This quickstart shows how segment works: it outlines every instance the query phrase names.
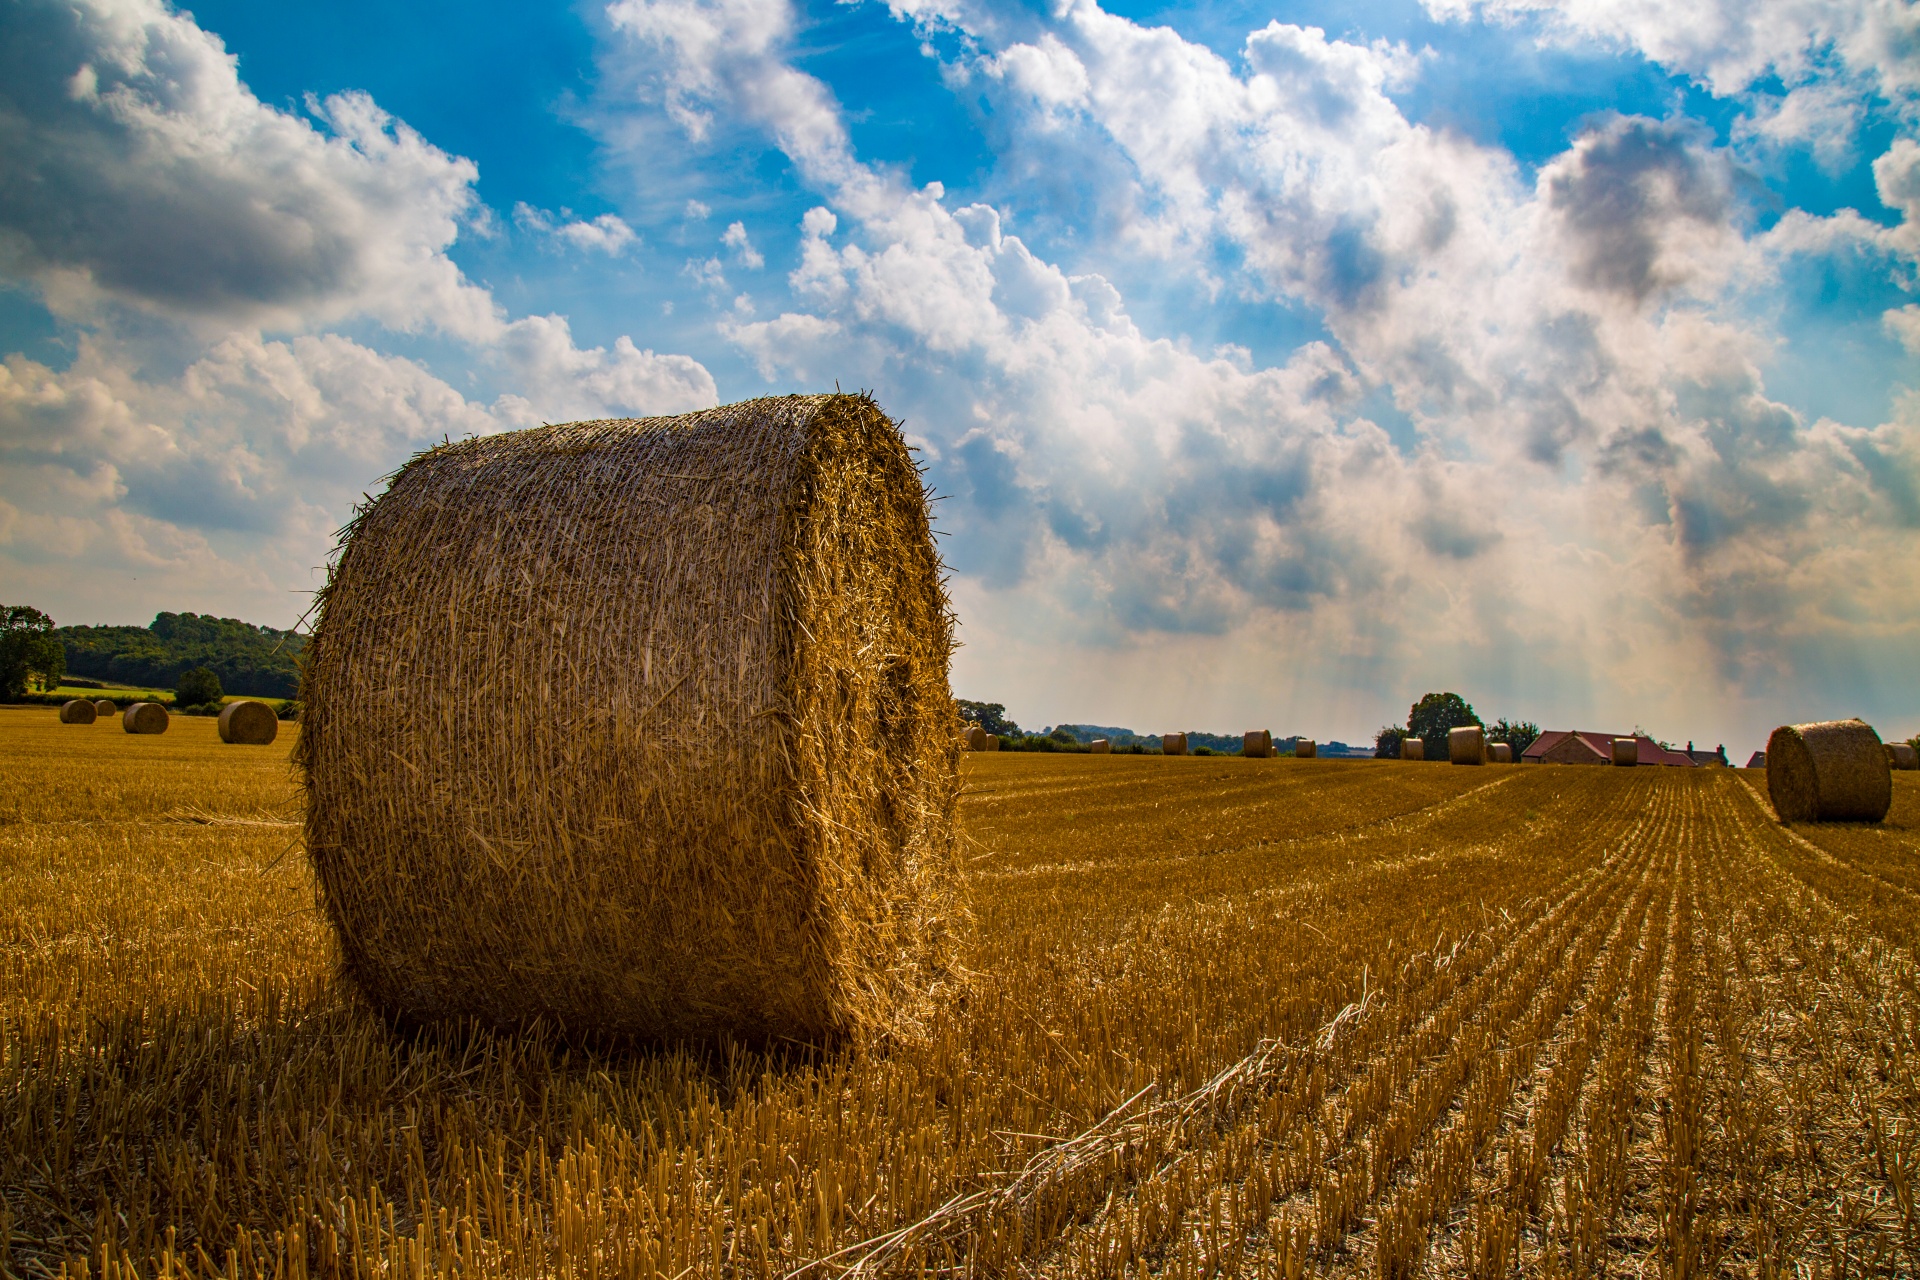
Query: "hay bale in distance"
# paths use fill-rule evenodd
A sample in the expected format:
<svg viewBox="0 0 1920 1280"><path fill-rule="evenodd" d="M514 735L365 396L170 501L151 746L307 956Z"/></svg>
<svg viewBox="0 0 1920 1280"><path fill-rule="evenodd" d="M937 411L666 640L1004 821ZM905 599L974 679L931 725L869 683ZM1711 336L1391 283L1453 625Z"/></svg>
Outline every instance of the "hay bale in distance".
<svg viewBox="0 0 1920 1280"><path fill-rule="evenodd" d="M1294 754L1297 759L1312 759L1317 757L1317 741L1298 737L1295 742Z"/></svg>
<svg viewBox="0 0 1920 1280"><path fill-rule="evenodd" d="M1617 737L1611 740L1611 762L1614 766L1623 767L1637 766L1639 753L1638 739L1630 737Z"/></svg>
<svg viewBox="0 0 1920 1280"><path fill-rule="evenodd" d="M1243 733L1243 756L1250 758L1272 758L1275 754L1270 730L1258 730Z"/></svg>
<svg viewBox="0 0 1920 1280"><path fill-rule="evenodd" d="M1088 745L1089 753L1096 755L1104 755L1112 753L1110 740L1103 738L1097 738L1090 741Z"/></svg>
<svg viewBox="0 0 1920 1280"><path fill-rule="evenodd" d="M221 740L226 743L249 745L268 745L276 739L279 721L273 710L264 703L256 700L238 700L224 706L218 716L218 729Z"/></svg>
<svg viewBox="0 0 1920 1280"><path fill-rule="evenodd" d="M1487 745L1489 762L1494 763L1509 764L1513 762L1513 756L1511 744L1504 742L1494 742Z"/></svg>
<svg viewBox="0 0 1920 1280"><path fill-rule="evenodd" d="M1912 744L1904 742L1885 743L1888 754L1890 768L1897 770L1913 770L1920 769L1920 753Z"/></svg>
<svg viewBox="0 0 1920 1280"><path fill-rule="evenodd" d="M1401 753L1400 758L1404 761L1425 761L1425 741L1417 737L1408 736L1401 740Z"/></svg>
<svg viewBox="0 0 1920 1280"><path fill-rule="evenodd" d="M1477 726L1454 727L1449 732L1449 763L1456 765L1483 765L1487 762L1486 744L1483 727Z"/></svg>
<svg viewBox="0 0 1920 1280"><path fill-rule="evenodd" d="M997 750L999 745L997 736L990 734L978 725L969 725L966 733L968 750L975 752Z"/></svg>
<svg viewBox="0 0 1920 1280"><path fill-rule="evenodd" d="M1184 732L1162 734L1162 749L1163 755L1172 756L1183 756L1188 755L1187 736Z"/></svg>
<svg viewBox="0 0 1920 1280"><path fill-rule="evenodd" d="M297 759L307 786L306 843L347 972L379 1007L403 1023L461 1016L502 1027L548 1018L570 1035L820 1042L923 1027L945 981L960 981L956 953L966 919L953 822L962 739L948 682L953 626L920 475L899 429L868 396L773 397L670 418L599 420L446 443L411 460L346 532L306 654Z"/></svg>
<svg viewBox="0 0 1920 1280"><path fill-rule="evenodd" d="M118 714L119 708L112 700L102 699L94 704L97 717L108 717Z"/></svg>
<svg viewBox="0 0 1920 1280"><path fill-rule="evenodd" d="M152 702L139 702L130 705L122 714L123 729L126 733L145 735L166 733L171 718L164 705Z"/></svg>
<svg viewBox="0 0 1920 1280"><path fill-rule="evenodd" d="M59 712L59 722L63 724L91 724L95 722L98 713L94 704L86 700L69 700L61 705Z"/></svg>
<svg viewBox="0 0 1920 1280"><path fill-rule="evenodd" d="M1772 732L1766 750L1768 791L1777 815L1782 822L1835 821L1881 822L1891 805L1892 787L1888 757L1874 729L1858 719L1782 726Z"/></svg>

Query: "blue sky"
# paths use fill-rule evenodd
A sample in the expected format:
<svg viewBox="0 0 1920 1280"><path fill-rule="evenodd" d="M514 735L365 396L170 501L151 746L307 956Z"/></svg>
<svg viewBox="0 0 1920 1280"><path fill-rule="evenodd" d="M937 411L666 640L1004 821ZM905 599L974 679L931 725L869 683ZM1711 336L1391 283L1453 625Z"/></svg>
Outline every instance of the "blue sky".
<svg viewBox="0 0 1920 1280"><path fill-rule="evenodd" d="M1005 702L1018 719L1365 737L1430 687L1459 689L1485 713L1752 747L1778 721L1863 713L1890 733L1920 732L1920 199L1920 18L1911 4L1719 0L1670 12L1573 0L1447 0L1373 5L962 0L620 0L569 7L88 1L0 8L0 598L37 603L63 621L143 621L164 607L291 623L321 579L332 532L385 472L430 440L582 416L663 413L780 390L867 386L904 422L937 484L963 630L955 692Z"/></svg>

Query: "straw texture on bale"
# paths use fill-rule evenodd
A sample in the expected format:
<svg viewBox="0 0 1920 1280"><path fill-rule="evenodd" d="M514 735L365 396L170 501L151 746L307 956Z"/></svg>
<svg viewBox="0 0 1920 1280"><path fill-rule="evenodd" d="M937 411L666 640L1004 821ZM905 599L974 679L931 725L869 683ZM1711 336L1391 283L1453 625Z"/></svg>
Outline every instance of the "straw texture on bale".
<svg viewBox="0 0 1920 1280"><path fill-rule="evenodd" d="M1312 759L1317 757L1317 743L1313 740L1300 738L1295 741L1294 755L1299 759Z"/></svg>
<svg viewBox="0 0 1920 1280"><path fill-rule="evenodd" d="M1102 738L1090 740L1089 749L1090 754L1099 755L1110 754L1111 750L1110 740Z"/></svg>
<svg viewBox="0 0 1920 1280"><path fill-rule="evenodd" d="M112 700L101 699L94 704L97 717L105 717L117 714L119 709Z"/></svg>
<svg viewBox="0 0 1920 1280"><path fill-rule="evenodd" d="M1183 756L1187 754L1187 734L1182 733L1170 733L1162 735L1162 744L1163 754L1169 756Z"/></svg>
<svg viewBox="0 0 1920 1280"><path fill-rule="evenodd" d="M1781 822L1834 821L1881 821L1891 805L1892 784L1888 758L1874 729L1855 719L1781 726L1771 733L1766 750L1768 791L1774 808Z"/></svg>
<svg viewBox="0 0 1920 1280"><path fill-rule="evenodd" d="M978 725L968 726L967 735L967 746L970 751L994 751L999 749L1000 743L997 736L989 733Z"/></svg>
<svg viewBox="0 0 1920 1280"><path fill-rule="evenodd" d="M1423 739L1416 737L1409 736L1402 739L1401 744L1401 759L1408 761L1424 761L1425 755L1425 744Z"/></svg>
<svg viewBox="0 0 1920 1280"><path fill-rule="evenodd" d="M1611 740L1611 762L1614 766L1625 767L1637 766L1639 753L1638 739L1629 737L1617 737Z"/></svg>
<svg viewBox="0 0 1920 1280"><path fill-rule="evenodd" d="M1920 753L1912 744L1904 742L1886 743L1890 767L1896 770L1911 770L1920 769Z"/></svg>
<svg viewBox="0 0 1920 1280"><path fill-rule="evenodd" d="M1484 765L1487 760L1486 744L1483 729L1479 726L1462 726L1453 728L1449 732L1449 762L1455 765Z"/></svg>
<svg viewBox="0 0 1920 1280"><path fill-rule="evenodd" d="M306 655L298 760L308 789L306 843L348 973L378 1006L403 1023L461 1015L500 1027L550 1019L568 1033L644 1039L830 1040L873 1033L914 1035L953 980L967 920L953 826L963 734L948 685L953 626L919 472L898 428L868 396L774 397L671 418L586 421L447 444L414 458L345 532Z"/></svg>
<svg viewBox="0 0 1920 1280"><path fill-rule="evenodd" d="M275 740L279 725L277 715L265 703L254 700L240 700L225 705L218 716L218 729L221 740L228 744L267 745Z"/></svg>
<svg viewBox="0 0 1920 1280"><path fill-rule="evenodd" d="M1270 730L1258 730L1243 733L1243 755L1250 758L1270 758L1275 754Z"/></svg>
<svg viewBox="0 0 1920 1280"><path fill-rule="evenodd" d="M161 734L167 731L170 720L169 713L163 705L151 702L141 702L130 705L122 714L123 730L129 734Z"/></svg>
<svg viewBox="0 0 1920 1280"><path fill-rule="evenodd" d="M59 722L65 724L93 724L97 717L97 709L92 702L84 700L69 700L61 705L59 712Z"/></svg>
<svg viewBox="0 0 1920 1280"><path fill-rule="evenodd" d="M1504 742L1495 742L1488 745L1488 755L1490 763L1497 763L1508 764L1512 763L1513 757L1511 744Z"/></svg>

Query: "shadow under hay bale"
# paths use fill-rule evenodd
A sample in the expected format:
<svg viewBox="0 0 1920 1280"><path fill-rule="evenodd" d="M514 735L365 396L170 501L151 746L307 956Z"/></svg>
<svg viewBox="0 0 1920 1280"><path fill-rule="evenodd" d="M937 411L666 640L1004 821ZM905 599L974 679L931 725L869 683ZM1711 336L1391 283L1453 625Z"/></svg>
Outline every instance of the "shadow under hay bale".
<svg viewBox="0 0 1920 1280"><path fill-rule="evenodd" d="M1275 754L1270 730L1258 730L1243 733L1243 755L1249 758L1271 758Z"/></svg>
<svg viewBox="0 0 1920 1280"><path fill-rule="evenodd" d="M218 717L218 732L222 741L229 744L258 745L271 744L277 737L279 722L275 711L262 702L254 700L240 700L224 705Z"/></svg>
<svg viewBox="0 0 1920 1280"><path fill-rule="evenodd" d="M1455 765L1484 765L1487 761L1486 743L1483 729L1479 726L1462 726L1450 729L1448 742L1449 762Z"/></svg>
<svg viewBox="0 0 1920 1280"><path fill-rule="evenodd" d="M1405 761L1425 761L1425 743L1423 739L1409 736L1401 740L1400 758Z"/></svg>
<svg viewBox="0 0 1920 1280"><path fill-rule="evenodd" d="M955 957L966 922L953 828L962 737L947 681L953 626L919 473L898 429L869 397L833 395L769 398L671 418L580 422L448 444L416 457L346 531L307 652L298 760L308 788L307 845L350 977L390 1016L415 1022L467 1016L497 1027L551 1020L570 1036L821 1041L871 1033L914 1033L959 972Z"/></svg>
<svg viewBox="0 0 1920 1280"><path fill-rule="evenodd" d="M86 700L69 700L61 705L59 712L59 722L63 724L92 724L97 720L98 710L94 703Z"/></svg>
<svg viewBox="0 0 1920 1280"><path fill-rule="evenodd" d="M122 723L124 731L129 734L147 735L162 734L166 732L170 722L170 716L164 705L151 702L138 702L130 705L122 714Z"/></svg>
<svg viewBox="0 0 1920 1280"><path fill-rule="evenodd" d="M1611 762L1614 766L1625 767L1637 767L1639 760L1639 744L1637 738L1627 737L1618 737L1611 740Z"/></svg>
<svg viewBox="0 0 1920 1280"><path fill-rule="evenodd" d="M1781 822L1838 821L1881 822L1891 805L1892 783L1888 758L1874 729L1858 719L1781 726L1772 732L1765 752L1769 797Z"/></svg>
<svg viewBox="0 0 1920 1280"><path fill-rule="evenodd" d="M1184 756L1188 754L1187 736L1184 732L1162 734L1162 754L1168 756Z"/></svg>

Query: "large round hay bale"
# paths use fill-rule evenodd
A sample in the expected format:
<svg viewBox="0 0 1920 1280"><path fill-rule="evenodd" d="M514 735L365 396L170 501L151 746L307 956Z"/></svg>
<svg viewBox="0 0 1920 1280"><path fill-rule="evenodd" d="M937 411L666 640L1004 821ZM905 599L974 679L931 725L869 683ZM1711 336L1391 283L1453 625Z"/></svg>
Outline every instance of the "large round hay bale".
<svg viewBox="0 0 1920 1280"><path fill-rule="evenodd" d="M1487 757L1484 731L1480 725L1453 727L1448 733L1449 763L1456 765L1485 765Z"/></svg>
<svg viewBox="0 0 1920 1280"><path fill-rule="evenodd" d="M1886 743L1890 768L1897 770L1911 770L1920 769L1920 753L1912 744L1904 742Z"/></svg>
<svg viewBox="0 0 1920 1280"><path fill-rule="evenodd" d="M1184 732L1162 734L1162 741L1163 755L1172 756L1184 756L1188 753L1187 736Z"/></svg>
<svg viewBox="0 0 1920 1280"><path fill-rule="evenodd" d="M1401 740L1401 759L1407 761L1425 761L1425 744L1423 740L1417 737L1408 736Z"/></svg>
<svg viewBox="0 0 1920 1280"><path fill-rule="evenodd" d="M415 457L347 530L306 652L297 758L308 790L306 842L348 972L377 1005L403 1022L461 1015L504 1027L547 1018L574 1035L808 1040L915 1028L933 1009L938 983L957 976L956 948L965 918L953 824L961 740L947 680L953 627L919 473L899 430L867 396L774 397L671 418L588 421L456 442Z"/></svg>
<svg viewBox="0 0 1920 1280"><path fill-rule="evenodd" d="M1243 755L1250 758L1271 758L1274 754L1271 733L1268 729L1257 731L1248 731L1243 734Z"/></svg>
<svg viewBox="0 0 1920 1280"><path fill-rule="evenodd" d="M1489 744L1487 748L1489 761L1493 763L1510 764L1513 760L1513 754L1511 744L1504 742L1494 742Z"/></svg>
<svg viewBox="0 0 1920 1280"><path fill-rule="evenodd" d="M1110 740L1103 738L1097 738L1089 741L1089 754L1104 755L1112 753Z"/></svg>
<svg viewBox="0 0 1920 1280"><path fill-rule="evenodd" d="M1889 763L1876 732L1861 720L1855 719L1782 726L1772 732L1766 750L1768 791L1777 815L1782 822L1831 821L1881 821L1891 805L1892 784Z"/></svg>
<svg viewBox="0 0 1920 1280"><path fill-rule="evenodd" d="M97 717L108 717L118 714L119 709L113 701L105 699L101 699L94 704Z"/></svg>
<svg viewBox="0 0 1920 1280"><path fill-rule="evenodd" d="M1317 741L1298 737L1295 742L1294 754L1297 759L1312 759L1317 757Z"/></svg>
<svg viewBox="0 0 1920 1280"><path fill-rule="evenodd" d="M91 724L95 722L98 713L94 704L86 700L69 700L61 705L59 712L59 722L63 724Z"/></svg>
<svg viewBox="0 0 1920 1280"><path fill-rule="evenodd" d="M166 732L170 721L169 713L164 705L152 702L139 702L130 705L122 714L123 730L129 734L161 734Z"/></svg>
<svg viewBox="0 0 1920 1280"><path fill-rule="evenodd" d="M239 700L224 705L218 717L218 729L221 740L229 744L264 745L272 743L276 739L279 721L274 711L264 703L256 700Z"/></svg>
<svg viewBox="0 0 1920 1280"><path fill-rule="evenodd" d="M1638 766L1639 746L1637 738L1629 737L1616 737L1611 740L1611 762L1614 766L1625 767Z"/></svg>
<svg viewBox="0 0 1920 1280"><path fill-rule="evenodd" d="M967 730L967 744L968 750L977 752L998 749L998 740L996 736L990 734L978 725L970 725Z"/></svg>

